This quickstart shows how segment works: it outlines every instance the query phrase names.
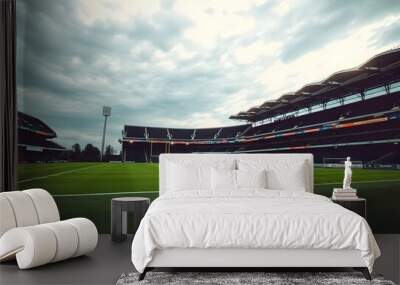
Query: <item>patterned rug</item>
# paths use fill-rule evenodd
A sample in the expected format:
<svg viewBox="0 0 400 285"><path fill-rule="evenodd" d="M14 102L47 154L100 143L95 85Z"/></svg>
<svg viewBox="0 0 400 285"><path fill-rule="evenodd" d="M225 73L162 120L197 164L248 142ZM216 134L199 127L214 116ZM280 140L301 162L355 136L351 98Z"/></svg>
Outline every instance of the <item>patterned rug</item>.
<svg viewBox="0 0 400 285"><path fill-rule="evenodd" d="M392 281L384 280L382 276L372 274L373 280L371 281L366 280L360 272L148 272L144 280L138 282L138 273L134 273L122 274L116 284L119 285L134 285L138 284L142 285L151 284L164 285L162 284L182 285L189 284L238 285L254 284L281 285L313 284L342 285L365 284L372 285L396 285Z"/></svg>

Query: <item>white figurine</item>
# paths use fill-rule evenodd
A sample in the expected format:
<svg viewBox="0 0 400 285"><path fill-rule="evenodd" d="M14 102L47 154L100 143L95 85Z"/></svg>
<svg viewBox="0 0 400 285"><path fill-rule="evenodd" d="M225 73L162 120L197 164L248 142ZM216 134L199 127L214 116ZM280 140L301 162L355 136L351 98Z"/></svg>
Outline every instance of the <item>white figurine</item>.
<svg viewBox="0 0 400 285"><path fill-rule="evenodd" d="M350 157L347 157L347 158L344 164L345 165L344 176L343 185L343 189L352 189L350 185L351 185L352 175L352 168L351 170L352 162L350 161Z"/></svg>

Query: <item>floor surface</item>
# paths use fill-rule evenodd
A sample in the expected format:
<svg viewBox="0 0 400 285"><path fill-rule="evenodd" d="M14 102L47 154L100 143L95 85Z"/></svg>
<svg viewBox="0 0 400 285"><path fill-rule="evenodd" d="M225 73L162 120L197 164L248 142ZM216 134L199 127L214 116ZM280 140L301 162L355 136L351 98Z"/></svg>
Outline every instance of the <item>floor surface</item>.
<svg viewBox="0 0 400 285"><path fill-rule="evenodd" d="M115 284L119 277L122 273L134 271L130 258L131 237L124 242L118 243L112 242L109 235L100 235L97 249L88 256L80 257L28 270L19 270L15 262L9 262L0 265L0 285L25 284ZM375 235L382 252L382 257L377 260L375 266L375 272L383 274L385 278L393 281L398 284L400 280L400 235Z"/></svg>

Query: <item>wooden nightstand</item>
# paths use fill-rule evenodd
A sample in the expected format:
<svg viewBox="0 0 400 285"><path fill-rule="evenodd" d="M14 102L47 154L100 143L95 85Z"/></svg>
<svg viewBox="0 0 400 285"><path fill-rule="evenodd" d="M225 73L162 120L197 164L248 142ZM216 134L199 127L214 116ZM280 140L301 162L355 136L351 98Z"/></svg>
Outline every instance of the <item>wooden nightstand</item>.
<svg viewBox="0 0 400 285"><path fill-rule="evenodd" d="M367 211L366 204L366 199L362 198L356 198L352 199L342 200L335 199L331 199L333 202L338 204L344 207L345 208L350 210L358 214L364 218L366 219L367 218L366 209Z"/></svg>

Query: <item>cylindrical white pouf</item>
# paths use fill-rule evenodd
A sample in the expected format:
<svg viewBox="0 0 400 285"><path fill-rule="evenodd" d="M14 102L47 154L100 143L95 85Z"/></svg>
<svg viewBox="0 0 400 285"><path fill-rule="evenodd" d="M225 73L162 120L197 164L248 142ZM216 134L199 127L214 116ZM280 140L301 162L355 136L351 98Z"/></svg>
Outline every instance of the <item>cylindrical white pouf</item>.
<svg viewBox="0 0 400 285"><path fill-rule="evenodd" d="M13 210L15 216L16 226L19 227L33 226L39 223L37 213L33 202L29 195L21 191L13 191L9 192L4 192L0 194L7 199L11 206Z"/></svg>
<svg viewBox="0 0 400 285"><path fill-rule="evenodd" d="M0 193L0 237L6 232L11 229L16 227L16 222L13 210L10 203L7 198L3 197Z"/></svg>
<svg viewBox="0 0 400 285"><path fill-rule="evenodd" d="M52 230L41 225L34 226L15 228L8 231L0 238L0 253L7 255L16 253L16 259L20 269L26 269L39 266L51 262L56 254L57 246L56 236Z"/></svg>
<svg viewBox="0 0 400 285"><path fill-rule="evenodd" d="M30 189L22 191L22 192L29 195L35 206L39 221L37 222L40 224L55 222L60 220L60 218L57 206L53 198L50 193L42 189Z"/></svg>
<svg viewBox="0 0 400 285"><path fill-rule="evenodd" d="M75 254L74 257L85 254L92 251L96 248L98 240L98 234L97 229L93 222L85 218L74 218L63 221L69 223L74 226L77 231L79 240L78 249Z"/></svg>
<svg viewBox="0 0 400 285"><path fill-rule="evenodd" d="M78 249L78 242L79 244L78 234L74 227L69 223L63 221L57 222L45 224L41 225L50 229L54 232L57 242L57 248L56 253L54 257L51 262L55 262L73 257Z"/></svg>

